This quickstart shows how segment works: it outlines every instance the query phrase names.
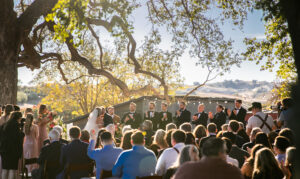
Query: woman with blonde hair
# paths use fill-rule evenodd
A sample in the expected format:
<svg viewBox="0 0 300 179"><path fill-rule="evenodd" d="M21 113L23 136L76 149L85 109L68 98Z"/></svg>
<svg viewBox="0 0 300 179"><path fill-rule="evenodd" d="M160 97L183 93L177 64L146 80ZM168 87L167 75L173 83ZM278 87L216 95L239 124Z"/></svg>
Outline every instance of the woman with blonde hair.
<svg viewBox="0 0 300 179"><path fill-rule="evenodd" d="M158 152L157 158L159 158L159 157L166 148L168 148L168 145L165 139L166 132L164 130L160 129L158 129L155 134L154 137L153 145L154 144L155 144L160 148L156 151Z"/></svg>
<svg viewBox="0 0 300 179"><path fill-rule="evenodd" d="M281 179L285 176L284 175L273 153L271 150L265 147L257 151L254 164L254 168L253 172L252 179Z"/></svg>
<svg viewBox="0 0 300 179"><path fill-rule="evenodd" d="M33 158L38 158L39 153L38 152L38 139L39 135L38 126L32 123L34 119L33 114L29 113L27 113L25 121L24 129L25 137L23 148L24 148L23 152L24 158L28 159ZM33 168L34 169L39 167L35 164L31 165L27 165L28 172L31 172Z"/></svg>

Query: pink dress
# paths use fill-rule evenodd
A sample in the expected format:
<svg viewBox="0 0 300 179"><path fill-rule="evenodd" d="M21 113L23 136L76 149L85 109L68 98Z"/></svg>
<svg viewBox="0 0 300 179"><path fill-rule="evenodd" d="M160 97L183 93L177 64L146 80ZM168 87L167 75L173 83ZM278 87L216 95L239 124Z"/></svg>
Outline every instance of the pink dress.
<svg viewBox="0 0 300 179"><path fill-rule="evenodd" d="M47 139L48 139L47 125L51 120L46 116L49 114L45 114L43 115L39 118L38 125L39 131L38 148L38 153L40 153L41 149L43 146L43 142Z"/></svg>
<svg viewBox="0 0 300 179"><path fill-rule="evenodd" d="M30 129L30 133L25 135L24 146L23 145L24 158L28 159L31 158L38 158L39 154L38 149L38 143L39 133L38 126L34 124L33 124ZM32 164L34 165L27 165L28 172L30 172L34 169L38 168L38 165L36 164Z"/></svg>

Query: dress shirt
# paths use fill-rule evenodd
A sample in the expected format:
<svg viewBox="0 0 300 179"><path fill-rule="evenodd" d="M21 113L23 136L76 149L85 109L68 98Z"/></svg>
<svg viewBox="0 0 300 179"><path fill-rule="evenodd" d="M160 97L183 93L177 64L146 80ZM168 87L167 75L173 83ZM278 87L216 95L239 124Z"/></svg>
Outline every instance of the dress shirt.
<svg viewBox="0 0 300 179"><path fill-rule="evenodd" d="M136 179L137 176L142 177L154 175L156 163L156 157L154 153L150 150L146 149L144 146L140 145L134 145L132 149L128 150L122 152L117 160L117 161L112 170L113 176L117 177L121 177L124 179Z"/></svg>
<svg viewBox="0 0 300 179"><path fill-rule="evenodd" d="M104 146L103 149L95 149L95 140L91 140L88 149L88 155L91 159L95 160L96 164L96 178L100 178L100 174L102 170L112 170L113 167L118 157L122 151L122 149L120 148L115 148L113 144Z"/></svg>
<svg viewBox="0 0 300 179"><path fill-rule="evenodd" d="M228 155L227 155L226 159L227 163L231 164L237 167L238 168L239 168L239 164L238 160L237 160L233 158Z"/></svg>
<svg viewBox="0 0 300 179"><path fill-rule="evenodd" d="M249 118L248 123L246 127L248 129L253 129L255 127L259 127L261 126L263 122L257 117L253 115L253 116ZM269 114L266 122L271 128L274 126L274 122L273 119ZM262 127L262 131L267 134L271 132L270 131L266 125L265 125ZM256 115L258 115L264 120L267 114L266 114L262 112L257 112Z"/></svg>
<svg viewBox="0 0 300 179"><path fill-rule="evenodd" d="M174 165L179 155L175 149L173 149L176 148L180 153L183 148L184 148L185 144L183 143L179 143L174 146L174 148L167 148L169 149L164 150L164 152L163 152L158 160L155 171L156 174L160 176L164 175L166 173L167 169Z"/></svg>

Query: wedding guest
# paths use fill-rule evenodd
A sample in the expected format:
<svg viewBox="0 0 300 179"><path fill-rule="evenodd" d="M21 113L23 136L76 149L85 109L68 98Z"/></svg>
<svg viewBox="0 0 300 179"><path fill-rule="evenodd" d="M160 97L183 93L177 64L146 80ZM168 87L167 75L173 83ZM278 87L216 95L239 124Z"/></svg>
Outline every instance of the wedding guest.
<svg viewBox="0 0 300 179"><path fill-rule="evenodd" d="M281 136L277 136L279 137L276 137L273 149L274 149L276 156L277 161L280 163L285 163L286 157L286 150L290 145L289 140L285 137Z"/></svg>
<svg viewBox="0 0 300 179"><path fill-rule="evenodd" d="M64 167L64 171L60 174L60 179L63 179L65 169L66 170L68 166L68 165L77 164L90 164L91 162L90 158L87 156L87 152L88 144L79 140L79 139L81 135L81 131L79 127L75 126L74 126L70 128L69 133L71 140L69 144L62 147L60 161L61 165ZM70 172L70 178L72 179L76 179L89 176L89 171L77 171L75 172Z"/></svg>
<svg viewBox="0 0 300 179"><path fill-rule="evenodd" d="M12 106L14 107L14 111L20 112L21 109L19 109L21 108L17 105Z"/></svg>
<svg viewBox="0 0 300 179"><path fill-rule="evenodd" d="M229 124L224 124L221 126L221 130L224 132L228 131L228 128Z"/></svg>
<svg viewBox="0 0 300 179"><path fill-rule="evenodd" d="M8 104L5 106L4 113L1 117L0 120L0 126L7 122L9 119L9 117L12 111L13 113L14 109L13 105L9 104Z"/></svg>
<svg viewBox="0 0 300 179"><path fill-rule="evenodd" d="M222 137L222 140L224 140L226 145L226 155L227 153L226 158L227 163L231 164L237 167L239 167L239 165L238 160L235 159L229 156L230 150L231 152L232 144L231 140L225 137Z"/></svg>
<svg viewBox="0 0 300 179"><path fill-rule="evenodd" d="M174 179L180 179L199 178L203 178L226 179L242 179L243 177L239 169L232 165L226 162L226 148L225 143L222 139L218 138L211 138L203 145L202 152L203 156L200 161L194 162L188 162L184 164L176 171Z"/></svg>
<svg viewBox="0 0 300 179"><path fill-rule="evenodd" d="M124 135L127 131L131 131L133 129L128 125L127 125L123 127L122 131L122 135Z"/></svg>
<svg viewBox="0 0 300 179"><path fill-rule="evenodd" d="M288 126L288 124L291 120L293 112L292 113L292 109L294 102L292 98L286 98L282 100L282 109L278 120L277 123L279 127L284 127L284 128Z"/></svg>
<svg viewBox="0 0 300 179"><path fill-rule="evenodd" d="M207 133L206 135L206 129L203 125L199 124L201 125L197 125L193 132L193 134L195 137L196 138L195 141L198 147L200 144L200 142L203 137L206 137Z"/></svg>
<svg viewBox="0 0 300 179"><path fill-rule="evenodd" d="M123 150L127 150L132 148L131 139L131 135L133 134L133 130L131 131L124 132L126 133L124 134L122 139L121 142L120 146Z"/></svg>
<svg viewBox="0 0 300 179"><path fill-rule="evenodd" d="M238 135L242 137L247 143L248 141L249 143L250 139L247 133L246 132L244 123L240 122L238 122L239 124L239 128L237 134Z"/></svg>
<svg viewBox="0 0 300 179"><path fill-rule="evenodd" d="M98 133L96 141L95 148L102 148L101 141L100 137L102 133L106 131L107 130L103 128L99 130Z"/></svg>
<svg viewBox="0 0 300 179"><path fill-rule="evenodd" d="M167 170L166 174L163 177L163 179L170 179L175 174L177 169L185 163L191 161L198 161L199 159L199 151L195 145L186 145L182 150L175 164Z"/></svg>
<svg viewBox="0 0 300 179"><path fill-rule="evenodd" d="M167 132L165 136L165 139L168 145L168 147L172 147L172 142L171 138L173 131L177 130L176 129L172 129L168 131Z"/></svg>
<svg viewBox="0 0 300 179"><path fill-rule="evenodd" d="M250 134L250 142L248 142L244 144L243 143L242 149L246 151L248 150L247 148L251 149L255 144L255 140L257 132L258 133L263 131L258 127L254 127L256 128L253 128Z"/></svg>
<svg viewBox="0 0 300 179"><path fill-rule="evenodd" d="M146 146L150 146L152 143L152 136L154 136L155 132L153 130L153 125L151 120L145 120L142 125L142 129L145 139L145 144Z"/></svg>
<svg viewBox="0 0 300 179"><path fill-rule="evenodd" d="M141 177L150 176L155 172L156 158L154 153L144 147L144 137L141 131L136 131L136 132L132 134L131 139L133 147L131 150L127 150L122 152L118 158L112 170L112 172L113 176L117 177L121 177L124 179L136 179L136 177Z"/></svg>
<svg viewBox="0 0 300 179"><path fill-rule="evenodd" d="M211 138L215 138L217 133L217 128L216 124L212 123L211 123L207 125L207 137L205 137L201 138L199 145L200 150L201 149L206 141Z"/></svg>
<svg viewBox="0 0 300 179"><path fill-rule="evenodd" d="M204 111L205 107L204 104L199 104L198 107L198 113L194 114L192 122L192 124L195 124L196 126L202 124L200 125L207 126L208 116L208 114Z"/></svg>
<svg viewBox="0 0 300 179"><path fill-rule="evenodd" d="M296 148L294 147L289 147L286 151L286 156L285 167L287 167L289 171L291 176L290 175L290 179L294 179L296 178L295 175L295 171L296 159L295 154L296 156Z"/></svg>
<svg viewBox="0 0 300 179"><path fill-rule="evenodd" d="M88 149L88 156L96 162L96 178L100 178L101 171L104 170L108 171L112 170L113 167L119 155L122 151L122 149L120 148L116 148L113 143L113 137L111 133L106 131L102 133L100 137L103 148L101 149L95 149L95 141L96 137L95 132L96 131L91 132L91 140Z"/></svg>
<svg viewBox="0 0 300 179"><path fill-rule="evenodd" d="M159 158L163 151L167 148L168 148L168 145L165 139L166 132L164 130L160 129L158 129L155 134L153 144L155 144L159 146L157 158Z"/></svg>
<svg viewBox="0 0 300 179"><path fill-rule="evenodd" d="M222 105L217 105L216 108L216 114L214 115L213 116L211 112L209 115L209 117L212 123L215 123L217 126L218 131L221 131L221 127L224 123L225 125L226 120L226 116L224 112L223 113L223 109L224 109Z"/></svg>
<svg viewBox="0 0 300 179"><path fill-rule="evenodd" d="M178 128L181 124L182 124L186 122L190 123L191 119L191 112L186 109L186 105L185 102L180 102L179 106L179 110L176 111L175 117L175 121L174 121Z"/></svg>
<svg viewBox="0 0 300 179"><path fill-rule="evenodd" d="M65 144L64 144L59 141L60 137L60 133L56 130L52 130L49 132L49 136L50 144L45 146L41 149L41 152L38 158L39 169L35 172L33 171L32 176L33 174L33 178L42 178L46 162L49 164L50 162L52 166L47 169L48 178L51 179L55 179L58 174L62 171L63 167L60 163L61 150L62 148Z"/></svg>
<svg viewBox="0 0 300 179"><path fill-rule="evenodd" d="M289 139L290 145L293 146L295 145L295 136L292 130L288 128L286 128L282 129L279 133L279 136L283 136Z"/></svg>
<svg viewBox="0 0 300 179"><path fill-rule="evenodd" d="M34 124L33 123L34 117L33 119L33 114L29 113L27 113L25 121L24 131L25 135L24 145L23 146L24 150L23 151L23 155L25 159L38 158L39 153L38 152L38 139L39 135L38 126ZM32 170L37 168L39 167L35 164L31 165L26 165L27 169L30 174Z"/></svg>
<svg viewBox="0 0 300 179"><path fill-rule="evenodd" d="M18 163L20 158L21 158L23 150L23 144L24 134L20 129L20 124L22 116L22 112L12 112L9 118L2 128L1 141L1 148L0 146L2 165L2 179L14 179L17 177Z"/></svg>
<svg viewBox="0 0 300 179"><path fill-rule="evenodd" d="M80 139L81 141L89 144L90 135L88 131L86 130L82 130L81 133Z"/></svg>
<svg viewBox="0 0 300 179"><path fill-rule="evenodd" d="M173 129L177 129L177 128L176 124L172 123L170 123L166 125L166 129L167 133L168 131Z"/></svg>
<svg viewBox="0 0 300 179"><path fill-rule="evenodd" d="M43 142L48 138L47 129L47 124L52 121L53 121L53 116L52 112L49 112L46 106L47 105L41 104L39 108L38 115L39 115L37 123L39 128L39 132L38 149L39 153L40 151L43 146Z"/></svg>
<svg viewBox="0 0 300 179"><path fill-rule="evenodd" d="M142 123L142 118L140 114L136 112L136 104L132 102L131 101L129 108L130 111L124 114L124 115L121 121L126 125L130 125L132 129L138 129Z"/></svg>
<svg viewBox="0 0 300 179"><path fill-rule="evenodd" d="M189 123L186 122L182 124L179 126L179 129L184 131L185 132L192 132L192 125Z"/></svg>
<svg viewBox="0 0 300 179"><path fill-rule="evenodd" d="M179 155L181 151L185 145L184 143L186 139L186 135L184 131L180 130L174 130L172 133L171 139L172 145L174 147L166 149L163 152L157 162L156 168L155 169L155 173L160 176L162 176L166 173L167 169L175 164L176 160Z"/></svg>
<svg viewBox="0 0 300 179"><path fill-rule="evenodd" d="M153 130L156 131L158 127L159 113L155 111L155 106L156 106L154 102L150 102L149 104L149 108L148 111L145 112L144 116L144 120L148 120L152 121L153 126Z"/></svg>
<svg viewBox="0 0 300 179"><path fill-rule="evenodd" d="M60 135L59 142L61 142L61 143L66 145L70 142L62 138L63 128L61 126L57 125L56 125L51 129L54 130L58 131L59 135ZM44 146L50 144L50 140L48 139L47 139L43 142Z"/></svg>
<svg viewBox="0 0 300 179"><path fill-rule="evenodd" d="M275 139L278 135L279 134L275 131L271 131L267 136L270 144L274 144L275 140Z"/></svg>
<svg viewBox="0 0 300 179"><path fill-rule="evenodd" d="M161 129L165 130L167 125L168 124L172 122L172 113L170 112L168 112L168 104L166 103L162 103L161 106L161 112L159 113L158 122L158 128Z"/></svg>
<svg viewBox="0 0 300 179"><path fill-rule="evenodd" d="M255 157L257 151L265 147L261 144L256 144L258 145L253 146L253 148L252 148L250 157L247 159L246 160L243 165L241 169L241 171L245 179L251 179L252 177L254 165Z"/></svg>
<svg viewBox="0 0 300 179"><path fill-rule="evenodd" d="M33 109L31 108L26 108L24 112L24 115L25 119L28 113L34 114L33 113Z"/></svg>
<svg viewBox="0 0 300 179"><path fill-rule="evenodd" d="M269 142L268 138L266 134L262 132L260 132L256 134L255 140L255 144L261 144L270 149L272 149L271 144Z"/></svg>
<svg viewBox="0 0 300 179"><path fill-rule="evenodd" d="M186 132L186 136L185 145L196 145L196 144L195 140L196 142L195 137L193 134L194 133L188 132Z"/></svg>
<svg viewBox="0 0 300 179"><path fill-rule="evenodd" d="M235 101L235 108L233 109L231 114L230 117L231 120L237 120L235 121L242 122L244 125L246 121L245 122L245 117L247 113L247 110L246 109L242 107L242 100L238 99L236 100Z"/></svg>
<svg viewBox="0 0 300 179"><path fill-rule="evenodd" d="M112 118L114 124L116 125L120 123L121 121L120 117L119 116L115 114L115 110L113 106L109 106L111 107L108 107L108 116L109 114Z"/></svg>
<svg viewBox="0 0 300 179"><path fill-rule="evenodd" d="M247 130L246 131L249 136L251 132L251 131L254 127L258 127L262 129L263 132L267 134L272 131L275 127L273 120L273 118L269 115L262 112L262 106L260 102L253 102L251 107L247 110L252 111L253 116L249 118L248 123L246 127Z"/></svg>
<svg viewBox="0 0 300 179"><path fill-rule="evenodd" d="M243 144L247 142L247 141L244 140L244 138L238 135L239 125L239 124L236 120L232 120L229 122L228 131L231 132L236 135L236 145L240 148L241 148Z"/></svg>
<svg viewBox="0 0 300 179"><path fill-rule="evenodd" d="M109 124L108 127L107 125L105 129L112 134L113 138L115 135L115 125L113 124Z"/></svg>
<svg viewBox="0 0 300 179"><path fill-rule="evenodd" d="M254 167L252 179L282 179L284 176L277 161L276 161L275 157L273 153L270 149L266 148L265 148L258 150L256 154Z"/></svg>

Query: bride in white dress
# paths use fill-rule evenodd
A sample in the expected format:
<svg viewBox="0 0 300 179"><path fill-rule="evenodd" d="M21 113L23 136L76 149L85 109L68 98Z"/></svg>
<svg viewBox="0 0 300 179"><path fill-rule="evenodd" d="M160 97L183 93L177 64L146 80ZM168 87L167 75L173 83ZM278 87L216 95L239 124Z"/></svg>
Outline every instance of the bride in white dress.
<svg viewBox="0 0 300 179"><path fill-rule="evenodd" d="M88 120L86 126L85 125L84 130L88 130L86 131L91 132L93 130L97 133L99 129L103 128L104 126L103 120L105 112L105 108L103 107L96 107L90 114L88 118Z"/></svg>

